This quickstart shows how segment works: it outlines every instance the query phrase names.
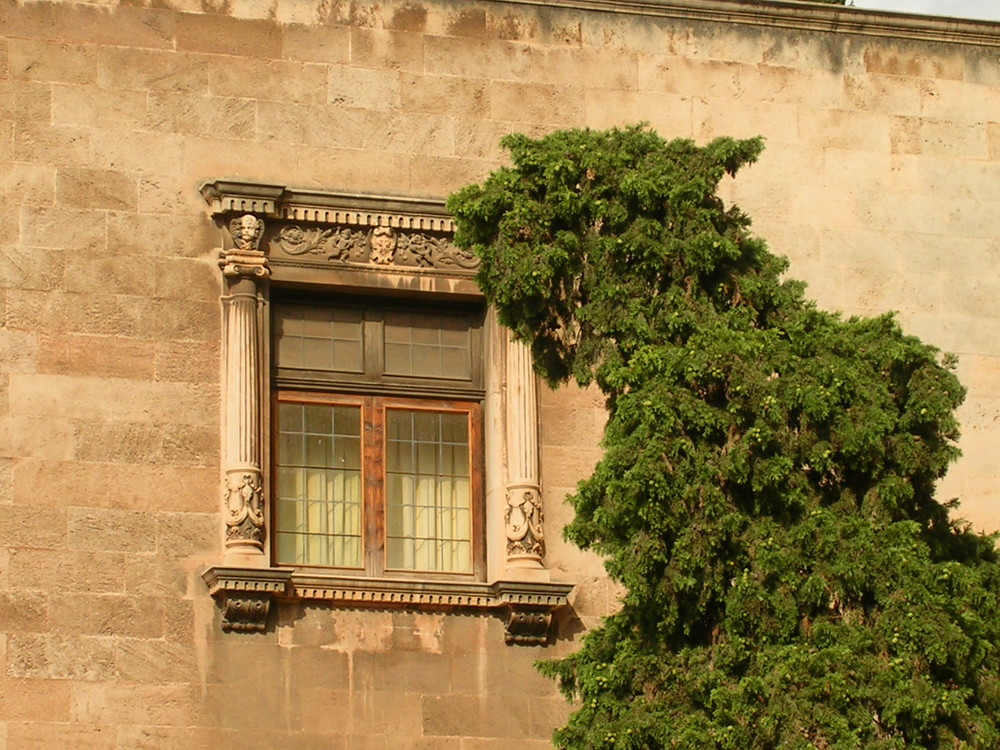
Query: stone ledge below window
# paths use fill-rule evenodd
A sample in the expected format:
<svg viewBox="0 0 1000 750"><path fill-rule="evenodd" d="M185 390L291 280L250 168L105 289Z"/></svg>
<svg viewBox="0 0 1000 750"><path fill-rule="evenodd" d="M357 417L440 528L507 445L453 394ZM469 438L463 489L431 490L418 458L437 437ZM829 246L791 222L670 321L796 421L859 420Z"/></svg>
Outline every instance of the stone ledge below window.
<svg viewBox="0 0 1000 750"><path fill-rule="evenodd" d="M288 568L249 568L212 566L202 574L210 592L221 604L223 613L222 629L227 632L264 632L272 601L323 601L350 607L405 608L440 611L481 611L499 614L505 619L506 644L541 645L547 644L554 611L568 605L568 596L574 584L557 582L500 580L490 583L436 580L374 579L310 573Z"/></svg>

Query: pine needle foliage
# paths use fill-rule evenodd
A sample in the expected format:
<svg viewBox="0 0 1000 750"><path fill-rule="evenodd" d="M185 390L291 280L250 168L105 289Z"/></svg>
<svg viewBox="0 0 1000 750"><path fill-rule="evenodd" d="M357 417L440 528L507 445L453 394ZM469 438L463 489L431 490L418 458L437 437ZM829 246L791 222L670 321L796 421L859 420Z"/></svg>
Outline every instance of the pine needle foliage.
<svg viewBox="0 0 1000 750"><path fill-rule="evenodd" d="M999 570L993 540L949 519L949 507L935 499L935 482L958 455L955 410L965 395L947 356L902 331L892 316L847 319L818 309L804 297L803 284L783 279L786 263L749 232L749 218L717 197L719 182L760 156L762 141L720 138L702 147L635 128L563 131L535 140L516 134L503 140L514 164L453 195L448 204L458 223L456 241L482 257L479 284L502 321L532 347L537 371L553 386L570 379L602 388L609 412L602 462L569 500L577 513L564 534L578 545L605 555L608 573L625 588L621 609L585 637L578 653L539 665L578 707L554 740L562 748L771 750L1000 747Z"/></svg>

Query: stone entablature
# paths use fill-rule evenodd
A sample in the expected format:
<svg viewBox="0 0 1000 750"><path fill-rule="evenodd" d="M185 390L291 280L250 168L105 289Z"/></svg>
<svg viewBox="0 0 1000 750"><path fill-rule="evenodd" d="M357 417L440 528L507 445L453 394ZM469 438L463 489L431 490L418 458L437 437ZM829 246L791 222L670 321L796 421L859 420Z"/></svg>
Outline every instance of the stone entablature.
<svg viewBox="0 0 1000 750"><path fill-rule="evenodd" d="M463 277L472 276L478 267L478 260L473 254L458 247L451 240L455 228L442 203L420 200L294 190L280 186L218 181L205 185L201 190L215 215L236 215L229 228L233 244L238 244L234 232L241 230L239 215L262 216L268 221L261 225L259 244L273 264L321 268L325 266L371 270L434 273Z"/></svg>

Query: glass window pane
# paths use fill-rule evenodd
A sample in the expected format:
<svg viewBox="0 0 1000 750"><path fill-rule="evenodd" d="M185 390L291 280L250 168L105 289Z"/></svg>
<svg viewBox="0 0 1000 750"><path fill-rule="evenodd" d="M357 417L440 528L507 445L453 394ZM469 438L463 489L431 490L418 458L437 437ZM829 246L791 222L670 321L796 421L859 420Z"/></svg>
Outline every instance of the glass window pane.
<svg viewBox="0 0 1000 750"><path fill-rule="evenodd" d="M416 344L411 348L411 367L413 372L428 377L439 377L443 376L442 367L441 349L437 346L431 346Z"/></svg>
<svg viewBox="0 0 1000 750"><path fill-rule="evenodd" d="M317 433L321 435L328 435L332 433L333 427L334 410L327 405L319 405L311 404L302 406L304 414L304 426L305 432L312 433Z"/></svg>
<svg viewBox="0 0 1000 750"><path fill-rule="evenodd" d="M413 374L413 368L410 359L410 347L407 345L386 343L384 351L385 365L385 371L390 374L407 375Z"/></svg>
<svg viewBox="0 0 1000 750"><path fill-rule="evenodd" d="M332 348L330 342L324 339L306 338L302 340L302 353L301 366L306 369L323 370L330 370L334 369L334 361Z"/></svg>
<svg viewBox="0 0 1000 750"><path fill-rule="evenodd" d="M362 500L360 407L325 404L302 404L280 403L279 420L283 428L277 443L277 499L276 535L278 562L294 564L358 568L362 566Z"/></svg>
<svg viewBox="0 0 1000 750"><path fill-rule="evenodd" d="M335 433L339 435L352 436L360 436L361 432L360 424L361 412L360 408L356 407L342 407L334 410L334 425Z"/></svg>
<svg viewBox="0 0 1000 750"><path fill-rule="evenodd" d="M284 432L279 434L278 449L279 454L283 457L283 463L288 466L299 466L303 464L304 460L303 437L302 433L288 433Z"/></svg>
<svg viewBox="0 0 1000 750"><path fill-rule="evenodd" d="M278 304L274 309L274 327L276 360L278 366L284 368L315 369L348 372L363 372L363 313L360 309L349 308Z"/></svg>
<svg viewBox="0 0 1000 750"><path fill-rule="evenodd" d="M466 349L461 349L454 347L446 347L441 349L440 354L440 367L442 377L456 379L471 379L471 360L469 351Z"/></svg>
<svg viewBox="0 0 1000 750"><path fill-rule="evenodd" d="M301 431L302 427L302 408L301 404L283 403L278 404L279 424L279 429L283 431Z"/></svg>
<svg viewBox="0 0 1000 750"><path fill-rule="evenodd" d="M278 476L278 493L279 497L294 500L303 499L304 485L303 469L291 467L279 467L277 472Z"/></svg>
<svg viewBox="0 0 1000 750"><path fill-rule="evenodd" d="M384 323L384 357L386 374L470 380L471 335L469 318L462 315L450 315L434 312L390 311L385 312Z"/></svg>
<svg viewBox="0 0 1000 750"><path fill-rule="evenodd" d="M411 412L414 431L414 436L417 441L431 441L435 443L440 439L440 413L422 411L420 412Z"/></svg>
<svg viewBox="0 0 1000 750"><path fill-rule="evenodd" d="M284 337L278 339L277 344L276 358L277 362L286 367L295 367L301 365L302 357L302 339Z"/></svg>
<svg viewBox="0 0 1000 750"><path fill-rule="evenodd" d="M386 467L387 553L387 568L448 572L471 572L471 477L467 458L469 450L468 435L468 413L425 411L392 408L385 411L389 435L403 435L406 426L411 427L412 437L397 437L387 443ZM455 440L445 443L441 438L444 431Z"/></svg>

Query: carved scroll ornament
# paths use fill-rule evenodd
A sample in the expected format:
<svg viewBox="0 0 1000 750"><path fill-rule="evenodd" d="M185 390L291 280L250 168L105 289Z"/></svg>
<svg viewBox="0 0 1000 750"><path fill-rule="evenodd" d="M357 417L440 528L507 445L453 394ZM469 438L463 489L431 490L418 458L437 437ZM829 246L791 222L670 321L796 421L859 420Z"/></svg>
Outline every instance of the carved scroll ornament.
<svg viewBox="0 0 1000 750"><path fill-rule="evenodd" d="M226 509L226 541L244 541L263 544L265 523L263 487L260 474L252 470L234 471L227 476L224 502Z"/></svg>
<svg viewBox="0 0 1000 750"><path fill-rule="evenodd" d="M507 557L531 556L540 558L544 556L543 511L539 490L533 487L512 487L508 492L505 513L505 529L507 541Z"/></svg>

